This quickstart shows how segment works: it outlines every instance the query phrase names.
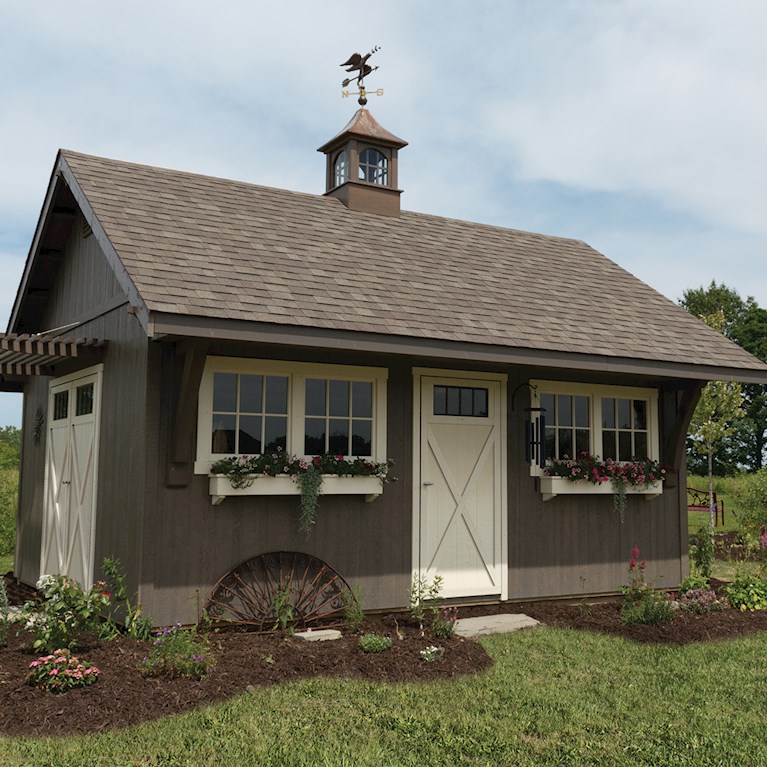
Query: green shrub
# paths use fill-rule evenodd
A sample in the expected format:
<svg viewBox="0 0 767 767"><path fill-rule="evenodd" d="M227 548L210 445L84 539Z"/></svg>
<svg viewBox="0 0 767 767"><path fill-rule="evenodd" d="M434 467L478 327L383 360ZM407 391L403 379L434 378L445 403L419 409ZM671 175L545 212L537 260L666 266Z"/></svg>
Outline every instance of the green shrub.
<svg viewBox="0 0 767 767"><path fill-rule="evenodd" d="M411 584L409 603L411 618L423 628L424 619L426 615L427 609L434 615L438 609L436 602L442 589L442 576L436 575L431 583L424 577L414 572Z"/></svg>
<svg viewBox="0 0 767 767"><path fill-rule="evenodd" d="M76 580L60 575L46 575L39 580L37 586L44 598L42 603L28 602L23 607L22 616L33 633L32 649L50 653L62 648L75 649L82 633L90 634L99 632L101 623L101 614L111 605L105 582L98 582L86 593Z"/></svg>
<svg viewBox="0 0 767 767"><path fill-rule="evenodd" d="M646 560L639 560L640 552L636 543L632 548L628 571L630 577L628 586L622 588L624 603L621 609L621 617L624 624L654 624L673 618L673 607L664 594L653 589L645 580Z"/></svg>
<svg viewBox="0 0 767 767"><path fill-rule="evenodd" d="M392 645L392 641L389 637L373 634L364 634L359 641L359 645L362 650L367 653L379 653L391 649Z"/></svg>
<svg viewBox="0 0 767 767"><path fill-rule="evenodd" d="M692 549L691 553L697 573L704 578L710 581L712 575L714 560L714 546L713 531L709 525L703 525L691 539Z"/></svg>
<svg viewBox="0 0 767 767"><path fill-rule="evenodd" d="M114 607L123 611L124 615L122 626L124 633L133 638L144 641L150 639L152 635L152 622L150 618L142 615L142 609L140 604L134 605L128 597L125 581L125 577L118 559L106 557L103 561L102 567L106 580L106 585ZM114 620L113 612L106 630L116 636L121 633Z"/></svg>
<svg viewBox="0 0 767 767"><path fill-rule="evenodd" d="M434 612L432 619L431 629L434 636L444 639L448 639L454 637L458 616L458 612L456 607L451 607L443 606Z"/></svg>
<svg viewBox="0 0 767 767"><path fill-rule="evenodd" d="M663 594L655 592L649 592L644 598L638 601L626 602L621 609L621 618L624 624L655 624L673 619L674 611L671 603Z"/></svg>
<svg viewBox="0 0 767 767"><path fill-rule="evenodd" d="M14 552L16 533L16 516L18 493L18 483L19 473L17 468L0 468L0 556L5 556Z"/></svg>
<svg viewBox="0 0 767 767"><path fill-rule="evenodd" d="M56 693L64 693L70 690L91 685L97 681L100 673L99 669L92 664L86 663L71 655L70 651L66 649L58 649L51 654L40 658L30 663L27 678L27 682L32 685Z"/></svg>
<svg viewBox="0 0 767 767"><path fill-rule="evenodd" d="M342 592L342 605L344 620L349 628L356 631L362 624L364 620L364 612L363 608L364 602L364 598L360 587L356 584L351 590Z"/></svg>
<svg viewBox="0 0 767 767"><path fill-rule="evenodd" d="M699 574L689 574L681 583L679 587L679 593L684 594L690 591L697 590L706 590L710 588L710 580Z"/></svg>
<svg viewBox="0 0 767 767"><path fill-rule="evenodd" d="M767 468L754 473L742 476L733 490L738 501L738 524L749 548L759 548L761 534L767 527Z"/></svg>
<svg viewBox="0 0 767 767"><path fill-rule="evenodd" d="M759 577L744 571L739 573L736 578L726 589L728 601L733 608L743 611L750 610L750 611L767 609L767 582Z"/></svg>
<svg viewBox="0 0 767 767"><path fill-rule="evenodd" d="M142 668L144 674L153 677L163 676L170 678L186 677L199 680L205 677L214 665L207 640L196 633L196 631L183 629L179 623L174 626L164 628L153 644L149 654L143 661Z"/></svg>

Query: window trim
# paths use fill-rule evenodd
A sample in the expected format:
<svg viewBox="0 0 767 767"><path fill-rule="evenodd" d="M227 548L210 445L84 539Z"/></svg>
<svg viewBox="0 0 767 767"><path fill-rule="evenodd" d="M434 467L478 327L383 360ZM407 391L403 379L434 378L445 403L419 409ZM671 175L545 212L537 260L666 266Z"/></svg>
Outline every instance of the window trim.
<svg viewBox="0 0 767 767"><path fill-rule="evenodd" d="M373 367L216 356L208 356L200 383L198 399L198 421L196 455L193 473L209 475L210 464L217 460L234 454L212 453L210 447L210 429L213 411L213 387L214 373L233 373L259 375L279 375L288 377L288 431L287 452L292 455L308 458L304 452L305 382L307 378L318 378L334 380L373 382L372 454L370 461L383 463L387 458L386 449L387 413L386 409L388 369Z"/></svg>
<svg viewBox="0 0 767 767"><path fill-rule="evenodd" d="M540 394L557 394L583 396L589 396L590 422L589 426L590 438L590 454L602 457L602 405L601 401L603 397L645 400L647 404L647 426L648 458L660 461L659 418L659 403L658 390L650 387L637 387L614 385L575 383L564 381L530 380L530 385L535 387L531 395L531 407L540 407ZM530 467L531 476L544 477L544 471L534 461Z"/></svg>

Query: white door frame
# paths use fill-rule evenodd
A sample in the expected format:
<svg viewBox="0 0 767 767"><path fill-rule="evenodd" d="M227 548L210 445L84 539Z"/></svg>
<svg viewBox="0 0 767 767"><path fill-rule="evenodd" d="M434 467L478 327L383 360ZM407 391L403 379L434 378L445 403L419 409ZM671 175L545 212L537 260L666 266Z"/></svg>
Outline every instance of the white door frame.
<svg viewBox="0 0 767 767"><path fill-rule="evenodd" d="M507 454L507 374L461 370L413 367L413 414L412 423L413 481L412 512L413 520L411 573L418 574L420 569L421 541L420 527L421 507L421 427L422 405L422 378L427 377L448 378L463 381L491 381L500 383L500 425L501 489L501 524L500 528L501 542L501 600L508 599L508 507Z"/></svg>
<svg viewBox="0 0 767 767"><path fill-rule="evenodd" d="M87 592L93 582L95 547L95 536L97 505L99 451L100 435L100 418L103 376L103 363L85 369L50 380L48 390L48 409L46 425L46 450L45 461L42 530L40 552L40 575L44 575L46 566L46 540L51 531L46 530L49 522L48 506L49 494L49 470L50 430L54 412L54 390L63 385L69 385L81 379L96 376L96 384L94 388L93 414L94 420L93 468L92 511L90 522L89 539L89 570L86 574L87 583L81 584ZM75 404L70 397L68 419L71 431L72 408Z"/></svg>

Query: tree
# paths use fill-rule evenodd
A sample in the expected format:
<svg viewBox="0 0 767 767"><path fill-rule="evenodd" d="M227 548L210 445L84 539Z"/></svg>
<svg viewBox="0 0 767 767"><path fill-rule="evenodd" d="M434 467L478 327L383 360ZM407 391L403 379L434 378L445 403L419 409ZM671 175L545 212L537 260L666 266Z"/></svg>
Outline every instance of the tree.
<svg viewBox="0 0 767 767"><path fill-rule="evenodd" d="M20 460L21 436L21 430L14 426L0 427L0 469L18 469Z"/></svg>
<svg viewBox="0 0 767 767"><path fill-rule="evenodd" d="M703 319L721 311L724 317L720 331L747 351L767 363L767 311L758 306L753 297L749 297L744 301L734 289L712 281L708 288L689 289L685 291L679 304L691 313ZM720 442L715 449L713 459L713 473L728 473L744 466L751 470L758 470L764 466L767 447L767 387L755 384L747 384L743 389L743 415L734 422L731 440ZM693 473L703 473L707 472L706 457L695 452L691 440L688 440L688 466Z"/></svg>
<svg viewBox="0 0 767 767"><path fill-rule="evenodd" d="M712 535L714 524L713 495L713 458L715 449L727 437L733 433L735 422L745 414L740 405L743 400L742 387L738 382L714 381L705 386L691 422L689 433L695 451L707 457L707 469L709 496L710 524ZM708 325L722 333L726 322L724 313L721 309L702 318Z"/></svg>

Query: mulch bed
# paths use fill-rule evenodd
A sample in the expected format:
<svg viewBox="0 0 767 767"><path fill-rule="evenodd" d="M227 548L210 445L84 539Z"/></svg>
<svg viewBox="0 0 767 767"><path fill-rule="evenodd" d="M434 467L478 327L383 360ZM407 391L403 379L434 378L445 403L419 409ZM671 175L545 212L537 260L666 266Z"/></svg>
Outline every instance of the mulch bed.
<svg viewBox="0 0 767 767"><path fill-rule="evenodd" d="M0 649L0 734L31 736L69 735L121 728L220 701L256 687L315 677L346 677L380 681L415 682L452 678L488 669L493 662L479 643L459 638L436 640L408 623L403 613L368 616L361 632L346 632L339 641L309 642L290 636L224 630L209 636L217 665L204 681L144 678L139 668L151 645L124 638L105 643L90 642L75 654L102 670L97 684L59 696L25 684L28 665L36 656L29 651L30 636L11 634L7 646ZM459 609L460 618L502 613L524 613L549 626L610 634L638 642L675 644L729 639L767 630L767 612L743 613L732 609L700 615L678 613L672 621L651 626L622 624L619 599L575 604L558 601L517 604L487 604ZM379 654L366 654L358 647L359 635L370 632L393 637L393 649ZM445 648L443 659L424 663L418 652L432 643ZM30 597L20 586L12 592L15 601Z"/></svg>

